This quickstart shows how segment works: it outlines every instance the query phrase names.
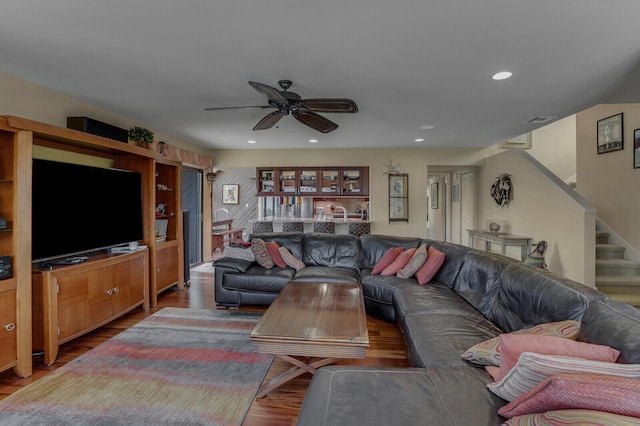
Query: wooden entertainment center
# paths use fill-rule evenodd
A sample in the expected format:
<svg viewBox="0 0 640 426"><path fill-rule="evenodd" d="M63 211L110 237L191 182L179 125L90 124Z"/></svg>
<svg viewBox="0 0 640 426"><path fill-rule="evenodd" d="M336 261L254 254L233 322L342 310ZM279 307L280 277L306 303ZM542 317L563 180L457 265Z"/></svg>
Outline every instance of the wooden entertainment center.
<svg viewBox="0 0 640 426"><path fill-rule="evenodd" d="M63 128L12 116L0 116L0 218L6 219L7 227L0 230L0 256L8 256L11 261L11 277L0 280L0 372L12 367L18 376L26 377L32 374L32 349L44 349L46 364L54 363L58 345L98 327L139 306L145 309L157 304L157 294L173 286L184 287L184 270L181 195L182 164L151 150L71 129ZM61 151L97 157L110 163L112 167L141 172L143 188L143 216L144 238L140 243L148 248L124 254L99 253L80 265L54 266L52 270L31 266L31 163L34 145ZM166 237L157 238L157 218L167 222ZM163 214L156 214L156 205L164 204Z"/></svg>

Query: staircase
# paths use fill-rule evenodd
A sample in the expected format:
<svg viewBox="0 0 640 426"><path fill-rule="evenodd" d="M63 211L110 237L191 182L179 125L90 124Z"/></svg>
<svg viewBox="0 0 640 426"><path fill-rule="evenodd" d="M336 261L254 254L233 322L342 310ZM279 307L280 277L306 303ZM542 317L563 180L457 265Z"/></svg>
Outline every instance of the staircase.
<svg viewBox="0 0 640 426"><path fill-rule="evenodd" d="M596 231L596 285L597 289L608 295L611 299L627 303L640 308L640 263L624 259L624 247L608 243L609 236L608 232Z"/></svg>

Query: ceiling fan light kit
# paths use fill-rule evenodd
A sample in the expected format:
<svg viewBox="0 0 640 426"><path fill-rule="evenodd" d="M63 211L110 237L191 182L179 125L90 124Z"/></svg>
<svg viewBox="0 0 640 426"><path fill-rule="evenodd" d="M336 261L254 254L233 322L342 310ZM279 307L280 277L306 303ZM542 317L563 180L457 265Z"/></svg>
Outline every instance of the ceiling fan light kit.
<svg viewBox="0 0 640 426"><path fill-rule="evenodd" d="M292 85L292 80L280 80L278 83L282 91L268 85L252 81L248 84L268 98L268 105L254 106L221 107L205 108L205 110L252 109L262 109L273 108L277 110L266 115L254 126L252 130L264 130L272 128L283 116L291 115L299 122L321 133L328 133L337 129L339 125L318 113L356 113L359 109L353 100L345 98L326 98L304 99L296 93L287 91Z"/></svg>

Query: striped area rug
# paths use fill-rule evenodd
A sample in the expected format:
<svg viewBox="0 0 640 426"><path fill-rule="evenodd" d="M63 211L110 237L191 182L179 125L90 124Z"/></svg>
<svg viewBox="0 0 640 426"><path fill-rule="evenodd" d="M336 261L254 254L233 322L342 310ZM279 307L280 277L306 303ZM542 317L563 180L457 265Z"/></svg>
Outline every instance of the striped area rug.
<svg viewBox="0 0 640 426"><path fill-rule="evenodd" d="M260 313L174 308L165 308L65 365L54 372L0 401L0 425L240 425L272 361L273 357L252 352L248 335L260 317Z"/></svg>

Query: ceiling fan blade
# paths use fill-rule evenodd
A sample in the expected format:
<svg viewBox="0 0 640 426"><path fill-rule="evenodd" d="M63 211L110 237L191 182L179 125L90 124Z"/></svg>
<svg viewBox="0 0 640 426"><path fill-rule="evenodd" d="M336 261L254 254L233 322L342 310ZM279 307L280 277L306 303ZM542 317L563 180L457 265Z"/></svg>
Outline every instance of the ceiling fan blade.
<svg viewBox="0 0 640 426"><path fill-rule="evenodd" d="M254 127L253 130L263 130L268 129L272 127L281 119L283 115L279 111L275 111L263 117Z"/></svg>
<svg viewBox="0 0 640 426"><path fill-rule="evenodd" d="M203 109L207 111L219 110L223 110L242 109L263 109L272 108L272 106L268 105L263 105L259 106L245 106L225 107L210 107Z"/></svg>
<svg viewBox="0 0 640 426"><path fill-rule="evenodd" d="M270 86L260 83L249 81L249 84L255 89L264 95L272 102L274 102L280 105L284 105L288 104L288 100L276 89Z"/></svg>
<svg viewBox="0 0 640 426"><path fill-rule="evenodd" d="M339 98L319 98L317 99L304 99L295 103L297 105L308 110L318 112L341 113L354 113L358 112L358 108L355 102L351 99Z"/></svg>
<svg viewBox="0 0 640 426"><path fill-rule="evenodd" d="M297 110L292 112L292 116L300 122L322 133L328 133L338 128L338 125L330 120L314 112L305 110Z"/></svg>

